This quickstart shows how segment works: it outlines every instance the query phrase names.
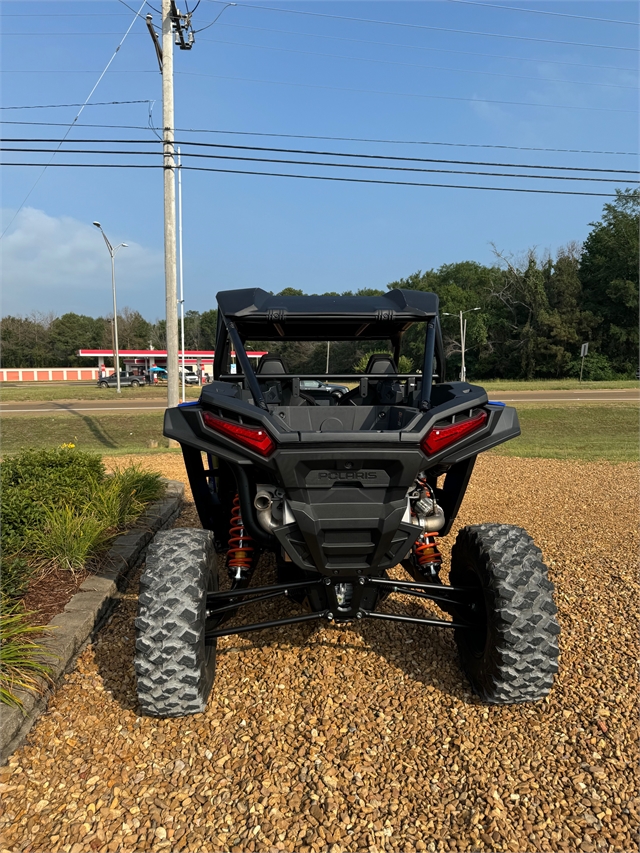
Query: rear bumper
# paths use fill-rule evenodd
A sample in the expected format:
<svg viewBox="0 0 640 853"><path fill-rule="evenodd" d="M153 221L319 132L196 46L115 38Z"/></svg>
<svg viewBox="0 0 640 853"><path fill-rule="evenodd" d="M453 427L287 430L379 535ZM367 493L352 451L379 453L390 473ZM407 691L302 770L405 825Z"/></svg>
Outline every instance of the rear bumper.
<svg viewBox="0 0 640 853"><path fill-rule="evenodd" d="M421 530L404 518L407 506L406 495L420 471L447 472L443 487L436 490L446 518L443 534L448 532L457 513L477 454L520 434L516 409L486 404L486 395L482 404L490 416L482 429L432 457L425 457L419 442L433 424L450 413L451 407L437 407L426 413L416 413L406 430L303 431L284 428L276 413L258 412L254 406L223 396L216 407L223 417L228 409L228 417L243 416L263 424L276 440L277 448L267 459L206 427L202 419L203 403L188 404L166 411L164 434L193 451L202 451L224 461L235 476L243 517L248 530L260 545L279 551L281 547L298 568L334 577L379 576L402 560L410 550ZM276 528L269 535L258 525L253 504L256 484L271 484L283 489L294 521ZM191 484L202 522L212 514L199 505L211 498L210 491ZM360 418L370 415L360 412Z"/></svg>

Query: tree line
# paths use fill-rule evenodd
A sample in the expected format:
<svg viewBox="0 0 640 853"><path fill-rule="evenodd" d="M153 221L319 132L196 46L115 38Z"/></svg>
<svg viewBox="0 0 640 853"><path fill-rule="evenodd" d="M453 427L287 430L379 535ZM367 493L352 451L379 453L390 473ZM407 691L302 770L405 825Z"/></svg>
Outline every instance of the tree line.
<svg viewBox="0 0 640 853"><path fill-rule="evenodd" d="M432 291L438 293L449 378L455 378L460 366L459 310L467 311L466 370L471 379L496 378L531 379L576 376L580 369L580 345L587 340L591 345L585 364L585 379L608 379L634 376L638 367L638 329L640 190L617 191L615 201L604 205L601 220L594 223L583 245L572 243L559 250L553 258L531 249L521 257L512 257L494 247L495 262L489 266L470 261L442 265L438 270L419 271L386 287ZM74 366L83 362L75 354L79 348L112 348L112 323L109 317L96 318L70 313L59 316L5 317L1 332L3 367L39 367ZM139 312L126 309L118 315L119 349L163 349L167 346L164 320L150 323ZM291 370L313 373L325 371L327 345L304 342L252 342L248 344L282 354ZM185 313L185 348L193 350L214 350L217 310L189 311ZM384 342L337 342L330 347L330 372L351 372L360 367L368 354L385 348ZM420 367L424 330L413 326L403 339L403 369ZM381 295L383 290L363 289L343 295ZM281 295L303 295L303 291L285 287Z"/></svg>

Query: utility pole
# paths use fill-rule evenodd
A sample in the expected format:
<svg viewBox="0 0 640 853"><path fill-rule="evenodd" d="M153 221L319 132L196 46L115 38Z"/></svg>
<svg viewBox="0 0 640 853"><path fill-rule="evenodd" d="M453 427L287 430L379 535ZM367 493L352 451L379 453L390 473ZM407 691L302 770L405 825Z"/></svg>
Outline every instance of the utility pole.
<svg viewBox="0 0 640 853"><path fill-rule="evenodd" d="M179 402L179 361L176 236L176 204L174 130L173 49L174 38L180 49L190 50L195 40L191 24L191 14L182 15L177 8L175 0L162 0L162 42L161 46L153 26L151 14L146 16L146 23L153 41L162 76L163 128L164 221L165 290L167 351L168 407L176 407Z"/></svg>
<svg viewBox="0 0 640 853"><path fill-rule="evenodd" d="M182 220L182 169L180 149L178 146L178 224L179 246L179 277L180 299L181 348L181 391L182 403L186 400L185 384L186 380L185 375L185 338L184 315L183 262Z"/></svg>
<svg viewBox="0 0 640 853"><path fill-rule="evenodd" d="M176 199L174 145L174 102L173 79L173 0L162 0L162 68L163 138L164 208L164 241L167 353L168 407L176 407L179 402L178 338L176 235Z"/></svg>

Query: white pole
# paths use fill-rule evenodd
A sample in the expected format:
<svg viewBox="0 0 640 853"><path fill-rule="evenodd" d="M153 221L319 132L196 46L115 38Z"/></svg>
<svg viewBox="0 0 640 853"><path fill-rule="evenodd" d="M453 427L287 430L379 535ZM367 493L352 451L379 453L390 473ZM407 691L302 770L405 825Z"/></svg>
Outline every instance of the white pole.
<svg viewBox="0 0 640 853"><path fill-rule="evenodd" d="M326 374L330 373L329 372L330 351L330 343L331 342L327 341L327 345L326 366Z"/></svg>
<svg viewBox="0 0 640 853"><path fill-rule="evenodd" d="M186 401L185 384L185 340L184 317L183 267L183 250L182 227L182 190L181 159L180 148L177 149L178 157L177 161L178 169L178 236L179 258L179 279L180 295L181 317L181 352L182 374L182 402Z"/></svg>
<svg viewBox="0 0 640 853"><path fill-rule="evenodd" d="M119 354L119 346L117 320L116 290L115 269L115 251L112 247L110 250L111 257L112 275L113 309L114 313L114 347L115 351L114 356L114 362L116 370L116 381L117 393L121 394Z"/></svg>
<svg viewBox="0 0 640 853"><path fill-rule="evenodd" d="M168 392L168 407L176 407L179 401L179 359L176 258L176 202L174 142L173 43L173 32L171 8L171 0L162 0L162 83L163 107L164 221L165 282Z"/></svg>
<svg viewBox="0 0 640 853"><path fill-rule="evenodd" d="M460 381L465 381L465 329L463 323L463 313L464 312L460 311L460 323L461 345L461 364Z"/></svg>

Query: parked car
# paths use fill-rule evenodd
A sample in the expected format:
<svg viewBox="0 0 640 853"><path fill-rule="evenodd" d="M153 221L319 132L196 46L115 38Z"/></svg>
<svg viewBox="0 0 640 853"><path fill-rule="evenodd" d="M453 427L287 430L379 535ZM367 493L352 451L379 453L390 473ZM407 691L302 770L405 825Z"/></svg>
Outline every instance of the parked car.
<svg viewBox="0 0 640 853"><path fill-rule="evenodd" d="M145 384L144 377L134 374L124 372L120 372L120 387L139 387ZM98 387L102 388L117 387L117 378L115 374L99 379L97 383Z"/></svg>
<svg viewBox="0 0 640 853"><path fill-rule="evenodd" d="M197 373L193 372L189 370L185 369L184 374L185 384L192 385L196 385L200 384L199 379ZM182 372L180 372L180 377L182 380Z"/></svg>
<svg viewBox="0 0 640 853"><path fill-rule="evenodd" d="M160 382L166 382L168 378L168 374L166 369L156 367L151 370L152 381L156 380ZM185 384L192 385L199 385L198 375L191 371L185 369ZM179 372L180 383L182 379L182 374L180 370Z"/></svg>
<svg viewBox="0 0 640 853"><path fill-rule="evenodd" d="M350 389L344 385L326 382L315 379L305 379L300 381L300 388L302 392L312 397L317 401L329 400L333 396L340 397L344 394L348 393Z"/></svg>

